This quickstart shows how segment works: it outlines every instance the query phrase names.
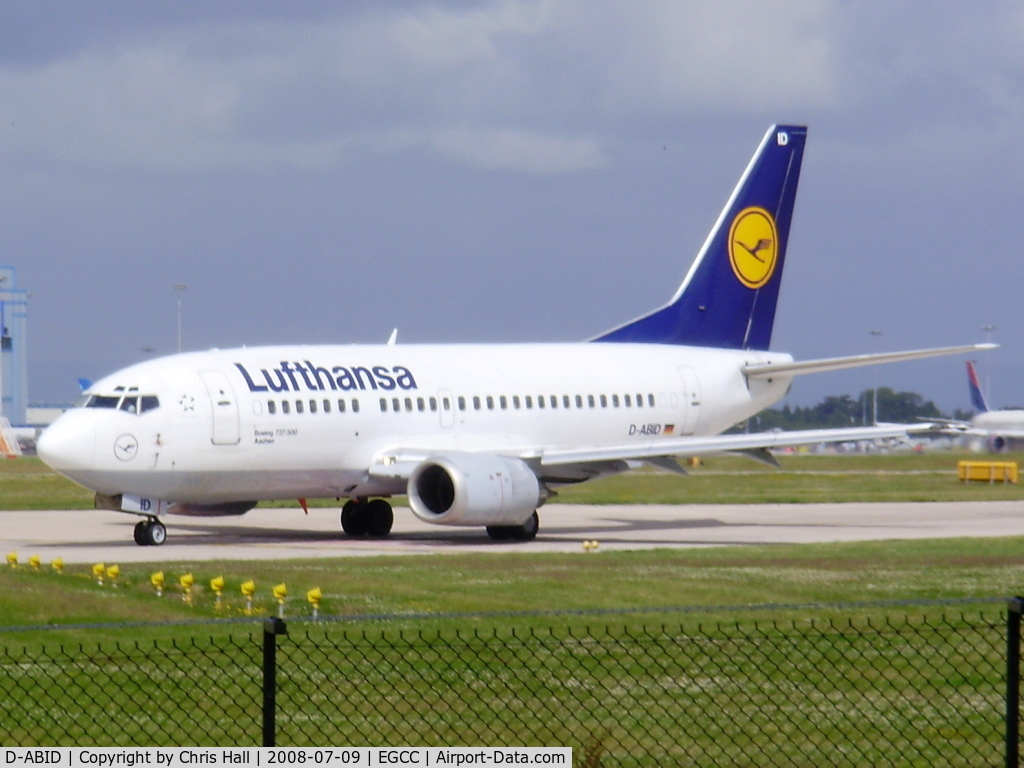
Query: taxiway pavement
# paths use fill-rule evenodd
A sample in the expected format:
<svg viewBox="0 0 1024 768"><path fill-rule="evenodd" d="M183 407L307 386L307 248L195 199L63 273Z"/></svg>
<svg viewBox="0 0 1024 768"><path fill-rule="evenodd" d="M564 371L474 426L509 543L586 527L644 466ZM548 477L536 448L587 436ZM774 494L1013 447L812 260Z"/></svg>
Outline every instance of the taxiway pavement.
<svg viewBox="0 0 1024 768"><path fill-rule="evenodd" d="M631 505L627 506L551 505L541 508L541 530L536 540L529 543L494 542L482 528L454 528L421 523L407 508L396 508L393 532L387 539L350 538L341 532L338 509L313 508L307 516L299 509L255 509L240 517L206 518L167 516L168 542L158 547L140 547L133 542L134 516L106 511L0 511L0 553L16 553L22 563L37 553L45 564L60 556L65 563L190 562L221 560L300 559L354 556L526 551L533 552L581 552L584 541L598 541L601 550L613 550L933 538L1024 536L1024 502L1001 502L751 505Z"/></svg>

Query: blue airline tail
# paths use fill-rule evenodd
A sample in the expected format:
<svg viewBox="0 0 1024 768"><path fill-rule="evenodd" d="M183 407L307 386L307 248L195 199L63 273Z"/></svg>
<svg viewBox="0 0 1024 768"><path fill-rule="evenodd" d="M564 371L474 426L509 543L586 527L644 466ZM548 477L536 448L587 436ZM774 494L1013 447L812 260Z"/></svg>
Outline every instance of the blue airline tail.
<svg viewBox="0 0 1024 768"><path fill-rule="evenodd" d="M740 349L767 350L770 342L807 131L806 127L777 125L769 129L674 298L667 305L591 340L599 342L657 343Z"/></svg>
<svg viewBox="0 0 1024 768"><path fill-rule="evenodd" d="M970 396L971 403L973 408L980 413L987 412L989 409L982 393L978 376L975 367L971 361L967 361L967 367Z"/></svg>

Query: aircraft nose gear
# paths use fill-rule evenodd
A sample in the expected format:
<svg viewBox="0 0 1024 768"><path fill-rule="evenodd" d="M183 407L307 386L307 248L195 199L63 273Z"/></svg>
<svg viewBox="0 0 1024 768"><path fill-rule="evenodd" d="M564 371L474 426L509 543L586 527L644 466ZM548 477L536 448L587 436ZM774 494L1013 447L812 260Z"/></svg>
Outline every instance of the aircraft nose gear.
<svg viewBox="0 0 1024 768"><path fill-rule="evenodd" d="M139 546L162 545L166 539L166 529L164 525L155 518L148 518L138 522L134 529L134 540Z"/></svg>

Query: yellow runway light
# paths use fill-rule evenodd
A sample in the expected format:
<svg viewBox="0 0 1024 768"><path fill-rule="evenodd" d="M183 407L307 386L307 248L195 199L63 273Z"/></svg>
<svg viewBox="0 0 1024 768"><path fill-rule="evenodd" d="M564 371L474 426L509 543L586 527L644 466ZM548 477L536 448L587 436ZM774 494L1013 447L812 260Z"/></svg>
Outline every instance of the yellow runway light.
<svg viewBox="0 0 1024 768"><path fill-rule="evenodd" d="M218 611L221 607L221 600L225 585L225 579L221 576L217 576L210 581L210 586L216 597L215 602L215 607Z"/></svg>
<svg viewBox="0 0 1024 768"><path fill-rule="evenodd" d="M240 585L240 589L243 595L246 599L246 604L245 615L251 615L252 611L252 603L256 588L255 582L252 580L247 580Z"/></svg>
<svg viewBox="0 0 1024 768"><path fill-rule="evenodd" d="M323 596L322 591L318 586L306 592L306 599L311 604L313 612L313 619L316 620L318 616L319 607Z"/></svg>
<svg viewBox="0 0 1024 768"><path fill-rule="evenodd" d="M279 618L283 618L285 601L287 594L286 584L282 583L273 587L272 590L273 597L277 600L279 605L278 616Z"/></svg>
<svg viewBox="0 0 1024 768"><path fill-rule="evenodd" d="M92 574L96 579L98 584L101 585L103 584L103 579L106 569L105 563L97 563L92 566Z"/></svg>
<svg viewBox="0 0 1024 768"><path fill-rule="evenodd" d="M41 557L37 554L33 554L29 559L29 565L34 569L32 570L38 571L41 563Z"/></svg>
<svg viewBox="0 0 1024 768"><path fill-rule="evenodd" d="M51 566L58 574L63 574L64 561L59 557L52 561Z"/></svg>
<svg viewBox="0 0 1024 768"><path fill-rule="evenodd" d="M152 573L149 580L155 589L158 597L161 597L165 583L165 574L161 571Z"/></svg>
<svg viewBox="0 0 1024 768"><path fill-rule="evenodd" d="M187 603L191 605L192 599L192 588L195 582L194 577L192 573L183 574L179 579L179 585L184 589L183 600Z"/></svg>

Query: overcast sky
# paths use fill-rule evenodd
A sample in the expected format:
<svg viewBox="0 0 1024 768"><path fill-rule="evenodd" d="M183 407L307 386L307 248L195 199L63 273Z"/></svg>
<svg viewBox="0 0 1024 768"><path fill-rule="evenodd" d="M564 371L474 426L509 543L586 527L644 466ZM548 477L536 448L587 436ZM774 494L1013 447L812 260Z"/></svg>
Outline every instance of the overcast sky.
<svg viewBox="0 0 1024 768"><path fill-rule="evenodd" d="M0 9L0 263L12 264L30 299L30 401L73 400L78 375L92 378L176 346L176 284L183 283L183 344L188 349L272 343L383 343L397 326L400 342L574 340L587 338L663 303L671 296L766 129L773 122L806 123L809 134L773 345L798 359L995 340L1003 347L981 359L995 406L1024 405L1024 246L1016 244L1024 214L1024 5L1015 0L902 2L803 0L592 2L573 0L410 2L242 2L5 0ZM963 357L799 378L786 402L802 405L881 384L920 392L946 410L969 407Z"/></svg>

